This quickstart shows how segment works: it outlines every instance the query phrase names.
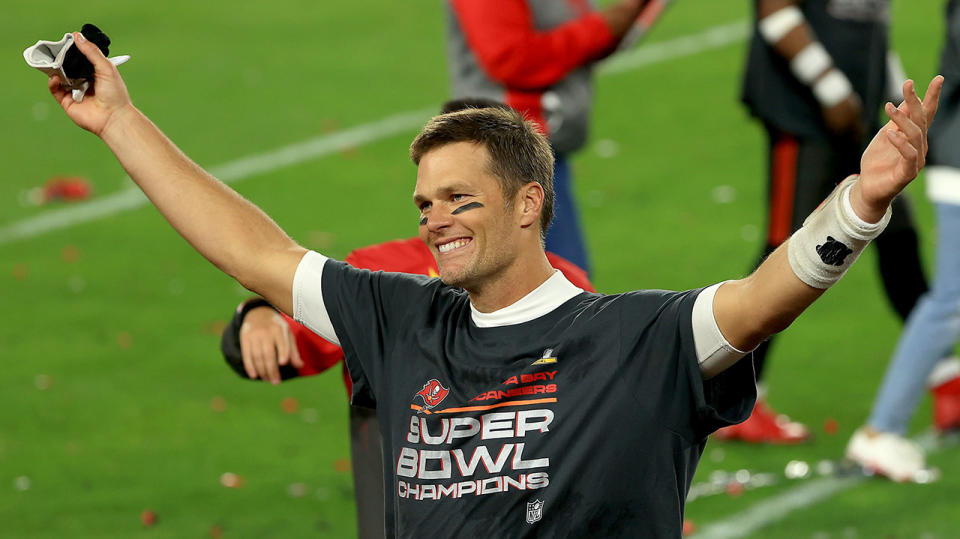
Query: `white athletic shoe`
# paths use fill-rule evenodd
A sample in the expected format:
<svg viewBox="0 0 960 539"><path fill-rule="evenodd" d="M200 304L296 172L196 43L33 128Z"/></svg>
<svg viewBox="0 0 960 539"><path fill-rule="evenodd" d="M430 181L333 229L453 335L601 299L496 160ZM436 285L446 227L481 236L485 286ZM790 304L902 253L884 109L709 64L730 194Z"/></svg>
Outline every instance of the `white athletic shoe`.
<svg viewBox="0 0 960 539"><path fill-rule="evenodd" d="M918 473L925 469L925 457L923 449L910 440L894 434L883 432L878 432L873 435L868 434L866 428L862 427L853 434L846 448L846 457L864 468L898 482L909 482L914 481Z"/></svg>

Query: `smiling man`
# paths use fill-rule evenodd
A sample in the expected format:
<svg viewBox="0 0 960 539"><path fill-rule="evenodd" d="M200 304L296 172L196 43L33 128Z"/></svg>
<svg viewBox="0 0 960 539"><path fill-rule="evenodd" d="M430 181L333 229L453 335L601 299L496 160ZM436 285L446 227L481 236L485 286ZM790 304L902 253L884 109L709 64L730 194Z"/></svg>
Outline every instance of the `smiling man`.
<svg viewBox="0 0 960 539"><path fill-rule="evenodd" d="M412 144L411 155L419 165L414 198L420 210L420 234L437 258L441 279L357 269L296 245L268 216L190 161L132 104L116 68L90 43L75 35L79 48L96 67L95 91L79 104L54 75L48 87L72 120L101 137L167 220L209 261L329 341L342 346L353 384L353 403L376 407L382 433L387 536L560 536L643 537L680 535L686 494L709 432L747 417L755 399L752 363L736 361L770 334L783 329L842 275L889 218L889 202L914 178L925 161L927 128L934 115L943 78L934 79L922 104L908 81L902 107L886 106L891 120L864 152L860 176L847 179L792 237L747 278L687 292L641 291L612 295L586 293L549 267L541 240L552 210L552 155L544 137L515 112L487 108L441 115L431 120Z"/></svg>

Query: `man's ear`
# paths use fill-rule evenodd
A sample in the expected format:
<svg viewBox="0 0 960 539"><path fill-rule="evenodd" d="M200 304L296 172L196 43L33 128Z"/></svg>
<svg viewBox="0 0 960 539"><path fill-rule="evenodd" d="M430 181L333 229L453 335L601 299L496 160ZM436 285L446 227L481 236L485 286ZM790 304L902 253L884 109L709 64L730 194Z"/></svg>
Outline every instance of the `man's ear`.
<svg viewBox="0 0 960 539"><path fill-rule="evenodd" d="M520 198L521 221L520 222L523 228L539 223L541 214L543 210L543 206L545 195L543 188L538 182L530 182L520 188L518 195Z"/></svg>

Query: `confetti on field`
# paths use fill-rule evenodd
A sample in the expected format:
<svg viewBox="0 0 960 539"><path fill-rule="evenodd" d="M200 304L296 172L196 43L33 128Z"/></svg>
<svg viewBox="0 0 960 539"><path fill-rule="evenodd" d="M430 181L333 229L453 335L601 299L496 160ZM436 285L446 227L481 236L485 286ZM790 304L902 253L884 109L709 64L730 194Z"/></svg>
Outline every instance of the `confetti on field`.
<svg viewBox="0 0 960 539"><path fill-rule="evenodd" d="M222 320L215 320L211 321L203 322L201 330L205 334L216 336L218 337L222 335L227 326L227 322Z"/></svg>
<svg viewBox="0 0 960 539"><path fill-rule="evenodd" d="M28 491L31 487L32 482L28 476L17 476L14 481L14 486L16 490L23 492Z"/></svg>
<svg viewBox="0 0 960 539"><path fill-rule="evenodd" d="M142 512L140 516L142 524L147 527L152 526L156 523L157 519L156 513L151 510L147 509Z"/></svg>
<svg viewBox="0 0 960 539"><path fill-rule="evenodd" d="M17 263L13 265L12 273L13 277L17 280L23 281L28 275L29 273L29 268L26 264L22 263Z"/></svg>
<svg viewBox="0 0 960 539"><path fill-rule="evenodd" d="M333 466L336 471L342 473L349 473L351 470L351 464L349 460L340 458L334 460Z"/></svg>
<svg viewBox="0 0 960 539"><path fill-rule="evenodd" d="M692 521L688 519L684 519L683 524L682 531L682 535L686 536L695 533L697 529L696 525Z"/></svg>
<svg viewBox="0 0 960 539"><path fill-rule="evenodd" d="M132 345L132 335L128 332L122 331L117 334L116 339L117 344L120 348L125 349L129 349Z"/></svg>
<svg viewBox="0 0 960 539"><path fill-rule="evenodd" d="M319 415L318 411L313 408L304 408L301 412L301 419L305 422L311 424L317 422Z"/></svg>
<svg viewBox="0 0 960 539"><path fill-rule="evenodd" d="M737 191L733 186L727 185L718 185L711 190L711 197L714 203L719 204L729 204L735 201L737 196Z"/></svg>
<svg viewBox="0 0 960 539"><path fill-rule="evenodd" d="M62 259L66 262L71 263L76 262L80 258L81 254L80 249L72 245L68 245L62 248L61 255Z"/></svg>
<svg viewBox="0 0 960 539"><path fill-rule="evenodd" d="M810 476L810 466L805 461L797 460L790 460L785 467L784 475L789 479L804 479Z"/></svg>
<svg viewBox="0 0 960 539"><path fill-rule="evenodd" d="M320 129L321 133L329 133L337 131L341 129L341 124L338 119L332 118L325 118L320 120Z"/></svg>
<svg viewBox="0 0 960 539"><path fill-rule="evenodd" d="M68 281L68 287L73 293L77 294L83 291L86 287L86 281L83 277L78 275L73 275Z"/></svg>
<svg viewBox="0 0 960 539"><path fill-rule="evenodd" d="M823 431L828 435L835 435L838 431L838 422L834 418L828 417L823 422Z"/></svg>
<svg viewBox="0 0 960 539"><path fill-rule="evenodd" d="M299 408L299 404L298 400L292 397L287 397L282 400L281 405L284 412L288 414L292 414L297 412Z"/></svg>
<svg viewBox="0 0 960 539"><path fill-rule="evenodd" d="M287 493L290 497L297 498L301 498L307 494L308 488L305 483L292 483L287 488Z"/></svg>
<svg viewBox="0 0 960 539"><path fill-rule="evenodd" d="M44 186L27 190L21 197L21 204L26 204L38 206L59 200L71 202L86 200L92 193L91 185L86 178L72 176L60 176L50 178Z"/></svg>
<svg viewBox="0 0 960 539"><path fill-rule="evenodd" d="M336 235L330 232L317 230L315 230L308 233L308 243L311 248L322 251L327 250L334 246L336 239Z"/></svg>
<svg viewBox="0 0 960 539"><path fill-rule="evenodd" d="M238 489L243 487L245 483L244 479L237 474L230 472L226 472L221 475L220 480L221 485L227 488L236 488Z"/></svg>
<svg viewBox="0 0 960 539"><path fill-rule="evenodd" d="M221 539L223 535L222 527L215 525L211 527L210 532L210 536L214 539Z"/></svg>
<svg viewBox="0 0 960 539"><path fill-rule="evenodd" d="M725 490L726 494L731 497L738 497L743 494L745 488L743 484L739 482L735 481L731 481L726 485Z"/></svg>
<svg viewBox="0 0 960 539"><path fill-rule="evenodd" d="M609 159L618 155L620 151L620 144L611 139L600 139L594 143L594 150L598 157L605 159Z"/></svg>
<svg viewBox="0 0 960 539"><path fill-rule="evenodd" d="M36 375L34 380L34 384L37 389L42 391L50 388L52 384L52 379L49 375L43 374Z"/></svg>
<svg viewBox="0 0 960 539"><path fill-rule="evenodd" d="M225 398L221 396L214 396L210 401L210 408L215 412L224 412L227 408L227 402Z"/></svg>

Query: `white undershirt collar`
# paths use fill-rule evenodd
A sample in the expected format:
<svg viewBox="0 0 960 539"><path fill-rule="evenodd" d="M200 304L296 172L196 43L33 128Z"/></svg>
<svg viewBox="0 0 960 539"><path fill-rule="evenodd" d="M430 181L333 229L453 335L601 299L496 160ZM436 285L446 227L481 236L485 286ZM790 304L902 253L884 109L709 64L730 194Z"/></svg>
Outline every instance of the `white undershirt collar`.
<svg viewBox="0 0 960 539"><path fill-rule="evenodd" d="M478 327L485 328L520 324L542 316L552 311L568 300L584 291L573 284L558 270L554 270L553 274L542 284L519 300L508 306L490 313L484 313L477 310L471 303L470 307L473 322Z"/></svg>

